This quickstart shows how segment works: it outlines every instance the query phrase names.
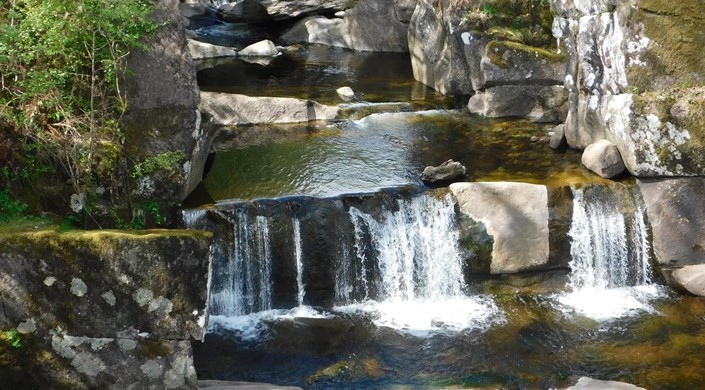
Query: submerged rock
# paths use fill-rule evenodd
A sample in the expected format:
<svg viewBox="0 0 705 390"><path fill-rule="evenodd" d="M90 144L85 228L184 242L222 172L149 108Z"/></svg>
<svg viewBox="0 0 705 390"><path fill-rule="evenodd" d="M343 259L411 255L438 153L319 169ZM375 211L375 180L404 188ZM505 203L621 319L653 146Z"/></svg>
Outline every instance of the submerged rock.
<svg viewBox="0 0 705 390"><path fill-rule="evenodd" d="M599 380L587 377L581 377L576 384L576 385L568 387L566 390L644 390L646 389L628 383L615 381L607 381Z"/></svg>
<svg viewBox="0 0 705 390"><path fill-rule="evenodd" d="M548 192L546 186L523 183L498 183L455 183L450 185L450 190L457 200L461 213L478 222L482 223L493 240L490 272L494 274L511 273L541 269L549 262L549 223Z"/></svg>
<svg viewBox="0 0 705 390"><path fill-rule="evenodd" d="M270 57L275 56L279 54L278 50L273 42L269 40L263 40L256 43L250 45L242 49L239 53L240 56L265 57Z"/></svg>
<svg viewBox="0 0 705 390"><path fill-rule="evenodd" d="M254 124L281 123L296 123L323 120L333 120L338 116L340 109L336 107L323 105L313 101L291 98L265 97L252 97L244 95L212 92L202 92L200 109L212 115L215 126L224 126Z"/></svg>
<svg viewBox="0 0 705 390"><path fill-rule="evenodd" d="M622 174L626 169L617 146L606 140L601 140L588 146L583 152L581 160L582 164L591 171L604 178L613 178Z"/></svg>
<svg viewBox="0 0 705 390"><path fill-rule="evenodd" d="M466 174L466 168L460 163L452 160L448 160L438 166L427 166L423 171L421 175L421 180L427 184L432 184L447 183L462 177Z"/></svg>

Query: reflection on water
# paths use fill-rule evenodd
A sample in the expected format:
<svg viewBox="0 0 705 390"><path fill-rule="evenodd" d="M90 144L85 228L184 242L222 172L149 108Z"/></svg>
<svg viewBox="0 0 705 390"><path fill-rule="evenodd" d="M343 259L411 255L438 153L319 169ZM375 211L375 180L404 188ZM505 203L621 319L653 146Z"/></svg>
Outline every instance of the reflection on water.
<svg viewBox="0 0 705 390"><path fill-rule="evenodd" d="M475 180L510 180L540 183L596 180L594 175L584 174L580 166L580 154L574 151L554 152L547 146L545 128L526 121L488 120L458 111L427 111L416 113L373 114L361 120L333 124L286 126L282 127L270 126L250 131L239 129L232 129L238 147L219 151L205 182L206 188L215 201L227 199L247 199L293 195L329 196L353 192L371 192L386 187L412 184L421 185L419 175L426 165L437 165L450 158L462 162ZM265 137L264 133L273 134L272 138Z"/></svg>

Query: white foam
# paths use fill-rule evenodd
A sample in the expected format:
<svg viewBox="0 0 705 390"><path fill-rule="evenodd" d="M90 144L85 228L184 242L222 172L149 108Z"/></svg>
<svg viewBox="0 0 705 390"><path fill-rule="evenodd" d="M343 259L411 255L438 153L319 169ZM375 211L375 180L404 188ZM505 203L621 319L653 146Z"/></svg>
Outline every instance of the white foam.
<svg viewBox="0 0 705 390"><path fill-rule="evenodd" d="M483 296L475 296L471 297L460 297L437 300L412 300L408 301L392 300L381 302L372 301L334 308L334 310L343 313L369 316L376 326L391 328L404 333L420 337L426 337L440 333L450 333L468 330L485 330L494 325L505 323L506 319L491 298Z"/></svg>
<svg viewBox="0 0 705 390"><path fill-rule="evenodd" d="M217 333L224 330L235 334L238 339L244 341L255 341L265 338L269 330L269 323L280 321L291 321L297 318L330 318L330 316L311 307L307 306L299 306L292 309L285 310L281 309L264 311L246 315L234 316L221 316L223 315L210 316L210 320L208 330L209 333Z"/></svg>
<svg viewBox="0 0 705 390"><path fill-rule="evenodd" d="M652 305L652 301L666 296L665 287L654 285L640 285L642 286L612 288L608 289L596 287L585 287L572 292L557 295L553 297L558 304L558 309L566 313L584 316L597 321L605 321L647 313L656 315L657 311Z"/></svg>

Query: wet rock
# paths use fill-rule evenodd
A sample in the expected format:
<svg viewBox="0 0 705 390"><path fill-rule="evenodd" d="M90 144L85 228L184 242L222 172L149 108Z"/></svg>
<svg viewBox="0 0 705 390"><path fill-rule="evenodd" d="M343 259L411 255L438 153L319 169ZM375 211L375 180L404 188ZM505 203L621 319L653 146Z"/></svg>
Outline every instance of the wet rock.
<svg viewBox="0 0 705 390"><path fill-rule="evenodd" d="M588 146L585 150L582 155L581 161L584 166L593 172L604 178L613 178L620 175L625 171L625 167L618 149L614 144L606 140L602 140Z"/></svg>
<svg viewBox="0 0 705 390"><path fill-rule="evenodd" d="M647 213L653 236L652 243L656 259L660 265L677 266L705 264L705 178L672 178L670 179L639 179L638 184L647 208Z"/></svg>
<svg viewBox="0 0 705 390"><path fill-rule="evenodd" d="M455 183L450 185L450 190L457 200L461 213L474 220L482 223L493 240L492 257L489 271L494 274L509 273L541 269L549 262L549 227L548 192L545 186L522 183Z"/></svg>
<svg viewBox="0 0 705 390"><path fill-rule="evenodd" d="M575 385L567 388L566 390L645 390L644 388L638 387L634 385L623 382L611 381L606 381L594 379L587 377L581 377Z"/></svg>
<svg viewBox="0 0 705 390"><path fill-rule="evenodd" d="M219 390L302 390L298 387L288 386L280 386L271 384L251 382L230 381L210 380L200 380L198 383L198 389Z"/></svg>
<svg viewBox="0 0 705 390"><path fill-rule="evenodd" d="M347 102L352 100L355 98L355 94L353 90L349 87L345 86L347 87L341 87L336 90L336 92L340 98Z"/></svg>
<svg viewBox="0 0 705 390"><path fill-rule="evenodd" d="M179 9L181 13L184 17L189 18L196 16L200 16L205 14L209 8L213 7L213 6L210 0L188 0L179 2Z"/></svg>
<svg viewBox="0 0 705 390"><path fill-rule="evenodd" d="M399 20L395 14L395 2L400 0L362 0L355 7L346 11L342 19L337 18L331 19L320 16L315 16L303 19L281 35L281 39L287 43L315 43L363 51L408 52L407 38L408 24Z"/></svg>
<svg viewBox="0 0 705 390"><path fill-rule="evenodd" d="M698 265L688 265L677 269L667 268L663 269L662 271L669 285L678 291L689 293L701 297L705 297L705 264Z"/></svg>
<svg viewBox="0 0 705 390"><path fill-rule="evenodd" d="M550 146L553 150L562 148L568 144L565 137L565 124L560 124L554 128L553 134L551 135L550 142Z"/></svg>
<svg viewBox="0 0 705 390"><path fill-rule="evenodd" d="M479 92L471 97L468 103L468 110L472 113L494 118L501 117L519 117L528 118L537 122L561 122L565 120L568 106L567 91L563 86L549 86L508 85L489 88L483 92Z"/></svg>
<svg viewBox="0 0 705 390"><path fill-rule="evenodd" d="M421 180L426 184L434 184L447 183L455 180L464 177L466 173L466 168L460 163L452 160L448 160L438 166L427 166L423 171L421 175Z"/></svg>
<svg viewBox="0 0 705 390"><path fill-rule="evenodd" d="M283 123L296 123L323 120L333 120L338 116L339 107L325 106L313 101L290 98L260 97L252 97L244 95L208 92L201 92L201 110L208 113L213 117L214 125L219 126L226 126L252 124Z"/></svg>
<svg viewBox="0 0 705 390"><path fill-rule="evenodd" d="M270 57L275 56L279 54L278 50L273 42L269 40L264 40L248 46L242 49L239 53L240 56L249 57L247 56L258 57Z"/></svg>
<svg viewBox="0 0 705 390"><path fill-rule="evenodd" d="M266 7L257 0L241 0L236 2L228 3L220 5L217 10L217 17L224 21L231 23L264 23L270 21L271 19Z"/></svg>
<svg viewBox="0 0 705 390"><path fill-rule="evenodd" d="M192 59L196 60L199 59L203 59L223 57L232 57L237 55L237 50L233 48L229 47L216 45L198 41L193 39L188 39L188 46Z"/></svg>

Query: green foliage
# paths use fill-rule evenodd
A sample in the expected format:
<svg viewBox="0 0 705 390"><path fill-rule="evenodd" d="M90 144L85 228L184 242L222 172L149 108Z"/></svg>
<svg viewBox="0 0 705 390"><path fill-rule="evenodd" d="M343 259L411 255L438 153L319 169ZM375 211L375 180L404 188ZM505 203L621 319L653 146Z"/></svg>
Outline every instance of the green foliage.
<svg viewBox="0 0 705 390"><path fill-rule="evenodd" d="M10 167L4 166L0 172L6 185L4 188L0 189L0 222L16 219L24 216L28 209L28 205L13 198L9 188L10 176Z"/></svg>
<svg viewBox="0 0 705 390"><path fill-rule="evenodd" d="M130 175L133 178L137 178L152 174L158 171L174 171L178 169L178 165L185 159L185 154L181 151L168 151L147 159L141 163L135 165Z"/></svg>
<svg viewBox="0 0 705 390"><path fill-rule="evenodd" d="M21 338L17 330L13 328L13 329L8 330L10 331L3 332L2 336L4 336L1 338L11 346L16 349L21 348L22 344Z"/></svg>
<svg viewBox="0 0 705 390"><path fill-rule="evenodd" d="M5 139L0 135L0 163L18 170L25 169L29 160L38 161L52 171L62 173L74 187L75 193L87 193L97 184L116 187L118 168L124 158L122 148L123 138L119 123L128 106L123 85L126 74L126 58L132 49L141 47L141 39L155 31L159 26L148 17L154 8L150 0L5 0L0 3L0 131L11 135ZM19 143L26 144L27 148L18 147Z"/></svg>
<svg viewBox="0 0 705 390"><path fill-rule="evenodd" d="M551 32L553 17L548 0L483 0L475 1L459 0L458 5L464 9L463 20L467 27L481 31L486 31L492 35L492 31L501 33L497 38L510 40L533 46L547 47L553 43Z"/></svg>

